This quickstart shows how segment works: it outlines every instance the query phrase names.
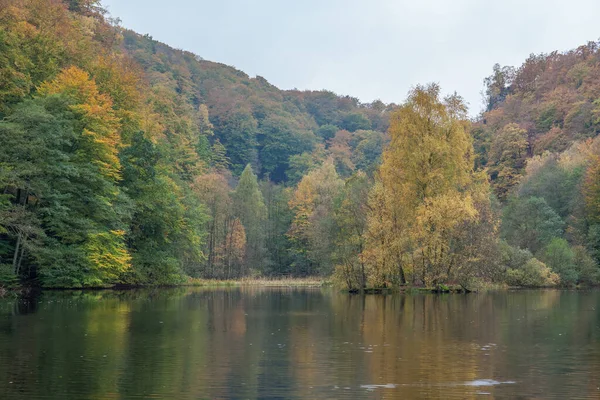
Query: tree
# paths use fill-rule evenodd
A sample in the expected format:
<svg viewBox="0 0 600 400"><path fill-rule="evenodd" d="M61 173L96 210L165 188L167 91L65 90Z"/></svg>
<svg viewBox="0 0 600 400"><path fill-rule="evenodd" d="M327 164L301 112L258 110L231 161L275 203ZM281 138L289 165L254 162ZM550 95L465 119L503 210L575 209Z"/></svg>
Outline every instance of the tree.
<svg viewBox="0 0 600 400"><path fill-rule="evenodd" d="M301 275L309 275L317 273L328 275L333 271L333 255L335 243L336 227L334 219L334 210L335 200L339 194L343 184L336 171L332 160L330 158L320 167L311 171L303 177L293 194L288 206L293 210L294 216L288 235L292 243L292 249L294 256L293 266L296 272Z"/></svg>
<svg viewBox="0 0 600 400"><path fill-rule="evenodd" d="M224 146L220 142L217 138L212 146L212 151L210 157L210 166L217 170L217 171L221 170L223 171L227 170L230 165L230 161L226 155L226 150Z"/></svg>
<svg viewBox="0 0 600 400"><path fill-rule="evenodd" d="M244 167L248 164L252 164L256 165L258 155L256 150L257 142L256 138L258 126L257 122L249 113L244 110L240 110L227 116L227 118L215 125L215 134L220 141L227 150L227 156L231 163L232 170L236 175L241 173Z"/></svg>
<svg viewBox="0 0 600 400"><path fill-rule="evenodd" d="M259 187L257 178L253 171L249 163L242 173L240 179L236 188L232 195L233 203L233 213L241 222L244 227L247 245L246 254L246 263L245 267L260 271L265 261L264 223L267 216L267 212L262 194Z"/></svg>
<svg viewBox="0 0 600 400"><path fill-rule="evenodd" d="M447 278L454 265L454 255L450 246L452 235L460 224L478 218L473 202L472 187L474 177L472 144L466 130L468 126L465 106L459 97L453 96L441 101L439 85L431 84L425 87L419 86L410 92L407 102L391 115L389 131L391 142L383 157L371 198L371 211L369 215L369 239L365 255L372 266L374 283L381 286L390 282L406 283L407 279L429 285L438 283Z"/></svg>
<svg viewBox="0 0 600 400"><path fill-rule="evenodd" d="M544 199L536 197L523 198L515 197L511 197L507 205L503 211L501 231L502 237L506 239L509 244L525 249L529 249L531 252L535 253L554 238L558 238L562 236L564 223L556 212L548 205Z"/></svg>
<svg viewBox="0 0 600 400"><path fill-rule="evenodd" d="M212 171L204 175L196 177L193 186L194 191L205 206L209 217L206 223L207 238L203 250L206 255L206 265L201 275L212 278L231 276L233 264L226 262L226 249L234 243L238 244L239 240L231 241L231 235L236 238L241 237L241 228L232 222L233 218L232 202L230 194L230 187L228 183L229 174L225 171ZM229 229L233 226L238 228L238 233L232 234ZM239 261L236 256L232 260ZM244 247L245 245L245 231L244 233ZM236 266L242 265L240 261Z"/></svg>
<svg viewBox="0 0 600 400"><path fill-rule="evenodd" d="M514 67L508 66L501 67L498 63L493 66L493 74L485 79L484 83L486 87L485 93L487 105L487 111L491 111L499 104L503 102L506 97L510 92L510 87L515 78L516 72Z"/></svg>
<svg viewBox="0 0 600 400"><path fill-rule="evenodd" d="M288 184L294 185L298 184L301 180L308 172L321 166L325 161L327 156L326 151L323 145L318 144L312 152L305 152L301 154L291 156L289 160L289 167L286 173Z"/></svg>
<svg viewBox="0 0 600 400"><path fill-rule="evenodd" d="M528 143L525 130L520 128L517 124L508 124L495 136L492 142L490 151L488 164L490 167L490 173L497 196L502 200L506 199L511 191L519 182L526 163Z"/></svg>
<svg viewBox="0 0 600 400"><path fill-rule="evenodd" d="M556 211L563 220L573 213L575 207L579 199L580 193L578 188L581 182L583 173L583 167L578 165L574 166L575 167L562 165L558 156L550 153L546 153L542 156L537 156L530 159L527 164L526 174L519 185L518 194L521 197L529 197L531 196L543 198L552 209Z"/></svg>
<svg viewBox="0 0 600 400"><path fill-rule="evenodd" d="M323 125L318 128L316 133L325 143L329 140L333 138L339 130L338 126L327 124Z"/></svg>
<svg viewBox="0 0 600 400"><path fill-rule="evenodd" d="M381 158L383 150L387 143L386 135L380 132L374 131L359 131L354 133L355 139L358 139L352 153L352 161L356 167L356 168L366 172L372 176L381 163Z"/></svg>
<svg viewBox="0 0 600 400"><path fill-rule="evenodd" d="M352 149L350 145L350 142L352 138L352 134L345 130L340 130L329 142L328 150L333 159L338 173L343 177L349 177L355 169L355 166L352 160Z"/></svg>
<svg viewBox="0 0 600 400"><path fill-rule="evenodd" d="M163 159L160 149L149 140L143 132L139 131L132 138L131 145L123 150L120 155L123 168L121 185L132 201L132 216L126 239L132 255L132 270L123 276L122 280L130 284L173 284L182 282L184 264L181 255L182 250L188 242L196 243L197 237L186 226L185 206L182 198L183 194L173 179L167 175L161 163Z"/></svg>
<svg viewBox="0 0 600 400"><path fill-rule="evenodd" d="M222 250L217 252L223 256L224 272L224 277L228 279L235 277L243 276L244 268L243 263L246 262L245 256L247 241L244 227L238 218L233 218L228 220L227 225L227 231Z"/></svg>
<svg viewBox="0 0 600 400"><path fill-rule="evenodd" d="M508 269L506 275L506 280L508 284L516 286L527 287L550 287L558 285L560 282L560 277L542 262L535 258L531 258L519 269Z"/></svg>
<svg viewBox="0 0 600 400"><path fill-rule="evenodd" d="M335 218L337 234L335 244L334 258L336 263L335 274L349 289L364 289L367 284L367 270L364 260L361 256L365 248L365 235L367 228L368 202L371 183L365 172L359 171L346 181L338 200L335 211Z"/></svg>
<svg viewBox="0 0 600 400"><path fill-rule="evenodd" d="M353 113L349 113L343 116L339 124L341 129L346 130L350 132L354 132L358 130L366 130L371 129L371 123L369 119L360 113L355 112Z"/></svg>
<svg viewBox="0 0 600 400"><path fill-rule="evenodd" d="M117 155L120 145L119 125L114 115L110 98L99 93L94 81L84 72L74 67L65 70L54 79L41 85L38 98L24 103L15 110L8 120L1 123L0 134L7 147L0 161L14 172L6 189L13 195L14 204L23 211L14 223L15 240L14 253L17 257L15 272L19 272L25 258L28 262L28 270L37 275L44 285L65 287L78 286L101 286L116 282L121 274L130 268L130 257L125 247L125 236L128 198L118 188L121 166ZM31 238L43 239L43 245L32 246Z"/></svg>
<svg viewBox="0 0 600 400"><path fill-rule="evenodd" d="M291 262L290 257L290 248L291 244L289 238L286 234L292 222L293 213L288 206L290 198L291 190L281 185L274 184L272 181L265 180L260 182L261 191L263 195L267 212L267 217L265 227L265 235L267 256L265 266L269 268L264 270L267 274L287 274L291 273L290 266Z"/></svg>
<svg viewBox="0 0 600 400"><path fill-rule="evenodd" d="M575 255L567 241L561 238L553 238L539 253L537 258L551 268L553 272L558 273L562 284L565 285L573 285L577 283L579 276L575 262Z"/></svg>
<svg viewBox="0 0 600 400"><path fill-rule="evenodd" d="M591 160L590 164L586 172L583 190L586 210L587 218L592 225L600 225L600 157L594 156Z"/></svg>
<svg viewBox="0 0 600 400"><path fill-rule="evenodd" d="M305 151L310 151L316 139L311 131L305 130L291 120L277 116L269 116L262 120L259 127L258 142L259 158L261 163L262 175L268 175L270 179L277 183L285 180L285 173L288 168L288 161L290 156L303 153Z"/></svg>

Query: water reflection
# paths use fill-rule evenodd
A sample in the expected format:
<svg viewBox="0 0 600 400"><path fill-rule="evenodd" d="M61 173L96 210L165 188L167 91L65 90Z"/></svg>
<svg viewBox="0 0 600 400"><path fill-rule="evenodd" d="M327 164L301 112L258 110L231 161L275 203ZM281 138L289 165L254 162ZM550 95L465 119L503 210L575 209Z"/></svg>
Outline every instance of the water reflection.
<svg viewBox="0 0 600 400"><path fill-rule="evenodd" d="M0 299L0 398L104 399L109 398L482 398L596 398L600 397L600 316L597 309L600 291L527 291L461 295L432 295L354 296L318 289L237 288L212 290L179 288L142 291L50 292L28 299Z"/></svg>

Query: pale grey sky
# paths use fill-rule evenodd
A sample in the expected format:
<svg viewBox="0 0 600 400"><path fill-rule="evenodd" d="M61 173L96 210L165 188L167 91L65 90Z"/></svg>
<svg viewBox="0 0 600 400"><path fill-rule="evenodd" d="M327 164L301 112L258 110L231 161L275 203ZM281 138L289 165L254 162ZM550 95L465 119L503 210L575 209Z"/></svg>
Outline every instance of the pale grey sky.
<svg viewBox="0 0 600 400"><path fill-rule="evenodd" d="M169 0L102 0L112 15L122 20L122 25L143 34L147 33L170 46L191 51L205 59L231 65L252 76L260 75L281 89L329 89L339 94L355 96L365 103L378 98L385 102L402 102L410 87L420 83L439 82L446 93L456 91L468 101L473 115L481 109L481 93L484 77L490 75L494 63L518 66L532 53L568 50L600 37L600 0L410 0Z"/></svg>

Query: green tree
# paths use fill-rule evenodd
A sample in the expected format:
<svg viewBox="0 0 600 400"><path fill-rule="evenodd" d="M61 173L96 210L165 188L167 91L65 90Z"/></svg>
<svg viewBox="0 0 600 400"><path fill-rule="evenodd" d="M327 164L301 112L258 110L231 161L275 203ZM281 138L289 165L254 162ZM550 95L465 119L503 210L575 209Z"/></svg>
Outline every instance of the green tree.
<svg viewBox="0 0 600 400"><path fill-rule="evenodd" d="M234 215L239 218L244 227L247 245L246 254L246 268L251 268L259 272L263 267L265 262L265 244L264 225L267 215L267 211L262 194L259 187L257 177L254 173L249 163L242 173L235 190L232 195L233 203Z"/></svg>
<svg viewBox="0 0 600 400"><path fill-rule="evenodd" d="M233 272L237 275L237 270L231 270L240 265L233 265L229 260L225 252L230 245L236 242L230 238L237 235L229 231L233 227L239 230L239 220L233 222L231 191L228 182L230 175L228 171L218 170L196 177L192 187L206 208L209 217L206 222L207 237L203 250L206 255L205 267L202 272L202 276L210 278L222 278L232 276ZM237 236L241 235L239 231Z"/></svg>
<svg viewBox="0 0 600 400"><path fill-rule="evenodd" d="M262 175L268 175L270 179L277 183L285 180L285 173L288 168L289 157L306 151L310 151L316 139L311 131L305 130L288 119L278 116L269 116L262 120L259 127L258 142L258 149Z"/></svg>
<svg viewBox="0 0 600 400"><path fill-rule="evenodd" d="M355 112L353 113L349 113L343 116L339 124L340 128L346 130L350 132L354 132L358 130L367 130L371 129L371 123L369 119L360 113Z"/></svg>
<svg viewBox="0 0 600 400"><path fill-rule="evenodd" d="M523 179L518 189L518 195L523 198L533 196L543 198L550 207L557 212L561 218L565 219L573 213L580 199L580 193L579 188L583 175L584 170L583 166L567 167L561 165L558 155L548 154L541 156L535 157L529 160L527 168L527 173Z"/></svg>
<svg viewBox="0 0 600 400"><path fill-rule="evenodd" d="M329 140L333 138L339 130L338 126L327 124L323 125L318 128L316 133L325 143Z"/></svg>
<svg viewBox="0 0 600 400"><path fill-rule="evenodd" d="M14 233L13 252L17 257L15 272L19 273L26 265L28 272L39 277L43 285L64 287L105 285L116 282L120 274L129 268L129 256L125 248L124 236L127 214L126 199L117 187L118 170L115 166L112 149L105 147L106 142L90 143L90 137L103 137L103 132L110 133L110 128L101 121L89 122L75 98L64 95L50 95L26 102L16 108L8 119L0 123L0 136L7 149L2 153L0 162L12 171L5 190L12 195L13 209L10 231ZM32 239L43 240L38 246Z"/></svg>
<svg viewBox="0 0 600 400"><path fill-rule="evenodd" d="M575 255L567 241L561 238L553 238L545 247L540 250L537 258L551 268L556 273L560 276L560 280L563 285L575 285L580 277L575 264Z"/></svg>
<svg viewBox="0 0 600 400"><path fill-rule="evenodd" d="M265 223L266 259L265 267L269 267L264 271L269 274L288 274L293 272L290 268L290 250L291 244L289 238L286 234L292 222L293 214L288 205L290 198L290 190L281 185L275 184L271 181L265 180L260 182L261 191L262 191L267 211L267 218Z"/></svg>
<svg viewBox="0 0 600 400"><path fill-rule="evenodd" d="M248 113L244 111L239 111L232 114L215 126L215 134L220 141L227 150L227 156L231 163L232 170L236 175L241 173L247 164L252 164L256 165L258 158L257 147L257 138L256 138L258 126L257 121Z"/></svg>
<svg viewBox="0 0 600 400"><path fill-rule="evenodd" d="M502 237L506 239L509 244L525 249L529 249L531 252L535 253L553 239L561 237L563 232L564 223L560 217L546 202L543 198L533 197L525 198L511 197L503 211L501 231Z"/></svg>
<svg viewBox="0 0 600 400"><path fill-rule="evenodd" d="M334 258L336 264L335 273L337 279L342 281L349 289L361 289L367 286L367 268L361 255L365 248L365 242L367 227L368 203L371 182L364 172L358 171L345 182L342 192L336 202L335 217L337 234L335 243Z"/></svg>
<svg viewBox="0 0 600 400"><path fill-rule="evenodd" d="M187 239L185 232L185 208L182 203L181 192L176 184L166 173L165 169L160 164L162 157L159 149L140 131L133 136L130 146L123 150L120 155L123 168L121 185L132 201L132 216L127 237L128 246L131 250L133 268L121 278L126 282L132 284L171 284L183 282L183 261L179 253L179 246L183 246Z"/></svg>
<svg viewBox="0 0 600 400"><path fill-rule="evenodd" d="M508 66L501 67L498 63L493 66L493 74L485 79L484 82L486 88L485 92L487 104L487 111L491 111L504 101L506 97L510 92L510 87L515 78L516 72L514 67Z"/></svg>

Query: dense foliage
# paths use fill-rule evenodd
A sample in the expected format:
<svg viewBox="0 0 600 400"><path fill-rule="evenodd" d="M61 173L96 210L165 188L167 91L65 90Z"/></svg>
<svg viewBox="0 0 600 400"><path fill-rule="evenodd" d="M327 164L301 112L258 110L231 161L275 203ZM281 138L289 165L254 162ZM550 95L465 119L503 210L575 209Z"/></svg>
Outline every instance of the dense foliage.
<svg viewBox="0 0 600 400"><path fill-rule="evenodd" d="M503 259L512 259L506 267L509 274L508 283L529 286L592 284L598 283L599 244L597 211L600 203L600 195L596 190L600 177L598 168L600 107L600 51L596 42L591 42L574 50L563 53L532 55L519 68L494 66L493 74L485 80L487 108L473 125L472 130L478 166L487 168L494 192L502 202L502 225L500 233L504 241ZM510 256L518 253L523 255L518 257Z"/></svg>
<svg viewBox="0 0 600 400"><path fill-rule="evenodd" d="M487 108L475 121L468 120L466 107L457 94L442 99L438 85L416 86L404 104L360 103L357 99L324 91L281 91L263 79L173 48L118 26L95 0L0 0L0 284L30 282L47 287L99 287L117 284L146 285L183 283L190 277L226 279L265 275L332 275L349 289L406 284L432 286L454 283L470 289L483 281L525 286L596 284L599 278L600 240L600 148L596 139L600 118L600 53L595 42L563 54L531 56L520 68L494 66L493 74L485 80Z"/></svg>
<svg viewBox="0 0 600 400"><path fill-rule="evenodd" d="M382 103L362 104L356 99L327 92L280 91L261 77L252 78L230 67L210 62L119 27L110 19L97 1L1 0L0 5L0 189L0 278L5 284L29 280L47 287L107 286L118 283L135 285L184 283L186 277L233 278L248 275L329 273L332 269L330 263L298 255L291 233L293 211L289 205L293 190L288 187L327 162L337 164L346 178L359 169L374 171L385 142L388 107ZM330 266L324 269L302 269L312 262Z"/></svg>

